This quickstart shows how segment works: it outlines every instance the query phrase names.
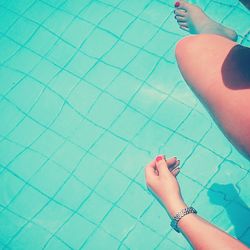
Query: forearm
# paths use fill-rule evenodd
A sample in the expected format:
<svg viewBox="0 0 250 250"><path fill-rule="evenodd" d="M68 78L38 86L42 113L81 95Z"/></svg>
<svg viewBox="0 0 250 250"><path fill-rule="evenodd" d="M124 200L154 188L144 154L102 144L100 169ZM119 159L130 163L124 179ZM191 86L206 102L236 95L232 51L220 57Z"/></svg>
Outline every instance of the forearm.
<svg viewBox="0 0 250 250"><path fill-rule="evenodd" d="M247 250L248 248L242 244L242 243L208 222L199 216L195 214L188 214L181 219L178 224L179 229L181 230L184 235L188 238L194 249L202 249L209 250L220 249L227 250L232 249L243 250ZM183 208L187 207L185 203L180 199L180 200L177 199L174 204L169 203L165 204L168 211L171 217L175 216L177 212L180 212ZM166 204L172 204L171 205Z"/></svg>

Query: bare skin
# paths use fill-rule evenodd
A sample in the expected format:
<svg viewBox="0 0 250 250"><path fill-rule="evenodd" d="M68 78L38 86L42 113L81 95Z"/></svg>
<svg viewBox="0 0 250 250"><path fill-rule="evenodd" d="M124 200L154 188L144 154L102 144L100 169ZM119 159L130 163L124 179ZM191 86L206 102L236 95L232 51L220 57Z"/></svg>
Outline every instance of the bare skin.
<svg viewBox="0 0 250 250"><path fill-rule="evenodd" d="M164 156L160 156L147 165L145 169L146 182L151 191L156 195L167 210L170 216L173 217L178 212L187 207L181 195L180 187L176 178L176 177L180 170L178 169L171 171L170 164L172 167L175 163L173 158L166 160ZM208 222L203 219L199 216L195 214L188 214L179 221L178 226L183 234L188 238L194 249L201 249L210 250L218 249L231 250L235 249L240 250L247 250L248 248L242 243Z"/></svg>
<svg viewBox="0 0 250 250"><path fill-rule="evenodd" d="M190 36L179 41L176 47L176 57L180 71L187 83L208 110L218 125L233 145L250 160L250 115L249 111L250 89L250 68L249 64L250 48L239 45L221 36L209 34L202 34L194 36Z"/></svg>
<svg viewBox="0 0 250 250"><path fill-rule="evenodd" d="M179 0L177 6L175 10L175 17L181 29L182 29L192 34L215 34L223 36L233 41L237 41L237 35L235 31L220 24L216 22L206 15L199 7L189 3L183 0Z"/></svg>

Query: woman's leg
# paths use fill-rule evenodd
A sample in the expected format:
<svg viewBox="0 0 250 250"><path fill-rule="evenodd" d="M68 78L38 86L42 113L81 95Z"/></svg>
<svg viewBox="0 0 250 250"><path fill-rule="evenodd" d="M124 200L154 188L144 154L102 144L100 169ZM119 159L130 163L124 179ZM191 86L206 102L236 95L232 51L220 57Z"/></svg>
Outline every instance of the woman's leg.
<svg viewBox="0 0 250 250"><path fill-rule="evenodd" d="M176 57L181 72L184 78L191 88L206 106L217 123L231 142L250 159L250 65L249 61L250 57L250 48L245 47L238 45L232 41L221 36L215 35L202 34L184 38L177 44L176 51Z"/></svg>

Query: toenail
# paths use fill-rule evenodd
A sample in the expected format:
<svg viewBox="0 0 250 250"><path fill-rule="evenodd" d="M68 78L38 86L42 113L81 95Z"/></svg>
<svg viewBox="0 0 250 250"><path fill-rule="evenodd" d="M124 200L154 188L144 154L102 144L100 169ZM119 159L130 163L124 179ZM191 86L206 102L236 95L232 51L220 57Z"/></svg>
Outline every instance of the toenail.
<svg viewBox="0 0 250 250"><path fill-rule="evenodd" d="M157 156L156 158L156 162L158 162L162 160L164 158L161 156Z"/></svg>
<svg viewBox="0 0 250 250"><path fill-rule="evenodd" d="M179 7L180 6L180 2L177 1L175 4L175 7Z"/></svg>

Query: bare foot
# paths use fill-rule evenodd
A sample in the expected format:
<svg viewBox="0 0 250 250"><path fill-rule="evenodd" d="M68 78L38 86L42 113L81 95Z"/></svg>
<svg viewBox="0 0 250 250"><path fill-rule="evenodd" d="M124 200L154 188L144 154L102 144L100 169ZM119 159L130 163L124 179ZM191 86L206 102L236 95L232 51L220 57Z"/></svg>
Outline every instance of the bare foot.
<svg viewBox="0 0 250 250"><path fill-rule="evenodd" d="M198 7L183 0L179 0L181 1L176 2L175 7L176 7L175 12L175 17L181 29L182 29L192 34L203 34L201 33L210 34L215 34L223 36L230 39L231 40L236 41L237 39L237 35L235 31L224 26L223 25L216 22L210 18Z"/></svg>

